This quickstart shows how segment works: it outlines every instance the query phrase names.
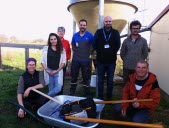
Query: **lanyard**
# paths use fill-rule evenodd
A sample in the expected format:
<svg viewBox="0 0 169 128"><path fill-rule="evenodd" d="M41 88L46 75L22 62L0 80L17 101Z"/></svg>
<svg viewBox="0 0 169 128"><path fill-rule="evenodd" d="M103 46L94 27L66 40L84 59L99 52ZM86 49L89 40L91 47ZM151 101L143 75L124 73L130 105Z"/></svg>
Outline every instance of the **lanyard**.
<svg viewBox="0 0 169 128"><path fill-rule="evenodd" d="M107 39L106 36L104 29L103 28L103 33L107 44L112 34L112 31L109 35Z"/></svg>

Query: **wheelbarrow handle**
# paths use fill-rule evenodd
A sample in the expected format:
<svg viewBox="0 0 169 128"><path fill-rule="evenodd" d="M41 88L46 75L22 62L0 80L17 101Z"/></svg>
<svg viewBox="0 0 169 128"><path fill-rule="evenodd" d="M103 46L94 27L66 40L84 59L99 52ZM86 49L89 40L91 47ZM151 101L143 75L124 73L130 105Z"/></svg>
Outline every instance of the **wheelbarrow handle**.
<svg viewBox="0 0 169 128"><path fill-rule="evenodd" d="M59 104L59 105L63 105L63 103L59 101L54 98L47 95L46 94L39 91L35 89L32 89L33 91L51 100Z"/></svg>
<svg viewBox="0 0 169 128"><path fill-rule="evenodd" d="M139 99L137 100L123 100L109 101L95 101L96 104L110 104L123 103L136 102L144 102L153 101L153 99Z"/></svg>
<svg viewBox="0 0 169 128"><path fill-rule="evenodd" d="M89 118L85 118L70 116L65 116L61 117L62 119L75 120L89 122L101 123L108 124L113 124L117 125L130 126L144 127L148 128L146 127L151 128L164 128L163 125L157 124L153 124L139 123L131 122L119 121L109 120L99 119Z"/></svg>

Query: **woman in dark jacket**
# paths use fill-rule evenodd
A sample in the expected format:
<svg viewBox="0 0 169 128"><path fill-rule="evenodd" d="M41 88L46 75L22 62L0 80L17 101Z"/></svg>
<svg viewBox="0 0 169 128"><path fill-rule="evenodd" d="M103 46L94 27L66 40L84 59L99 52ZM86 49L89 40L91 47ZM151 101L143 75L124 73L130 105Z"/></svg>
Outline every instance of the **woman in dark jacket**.
<svg viewBox="0 0 169 128"><path fill-rule="evenodd" d="M44 81L43 76L40 72L36 70L36 59L32 58L28 58L26 61L26 71L20 76L18 84L17 93L17 99L19 104L24 107L28 109L29 109L34 105L36 109L36 110L41 106L47 101L46 98L40 95L35 92L31 91L33 89L37 89L44 88ZM20 108L18 111L18 117L23 118L24 118L26 113L25 113L23 109Z"/></svg>

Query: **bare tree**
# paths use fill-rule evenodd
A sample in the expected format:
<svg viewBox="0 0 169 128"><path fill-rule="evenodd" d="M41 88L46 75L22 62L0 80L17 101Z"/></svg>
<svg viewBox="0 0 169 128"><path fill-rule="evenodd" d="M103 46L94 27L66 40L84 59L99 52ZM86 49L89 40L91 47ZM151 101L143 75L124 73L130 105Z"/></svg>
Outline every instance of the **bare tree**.
<svg viewBox="0 0 169 128"><path fill-rule="evenodd" d="M4 34L0 34L0 41L1 43L5 43L8 42L8 37Z"/></svg>
<svg viewBox="0 0 169 128"><path fill-rule="evenodd" d="M16 36L11 36L9 40L10 43L16 43L17 41L17 40Z"/></svg>

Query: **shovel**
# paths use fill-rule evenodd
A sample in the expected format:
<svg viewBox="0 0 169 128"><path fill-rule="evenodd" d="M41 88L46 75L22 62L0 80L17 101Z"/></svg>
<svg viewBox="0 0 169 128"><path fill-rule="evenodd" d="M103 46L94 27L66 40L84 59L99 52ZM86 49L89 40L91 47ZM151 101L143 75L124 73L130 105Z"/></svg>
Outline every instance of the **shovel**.
<svg viewBox="0 0 169 128"><path fill-rule="evenodd" d="M144 102L153 101L153 99L140 99L136 100L123 100L109 101L98 101L94 103L96 104L110 104L123 103L136 102ZM42 95L47 98L59 104L59 105L63 105L64 103L61 102L52 97L49 96L35 89L31 89L37 93L40 93L38 94Z"/></svg>
<svg viewBox="0 0 169 128"><path fill-rule="evenodd" d="M65 119L71 120L75 120L87 122L93 122L97 123L110 124L118 125L129 126L134 126L148 128L164 128L163 125L157 124L151 124L139 123L131 122L119 121L107 120L101 119L87 118L83 118L71 116L60 116L60 118Z"/></svg>

